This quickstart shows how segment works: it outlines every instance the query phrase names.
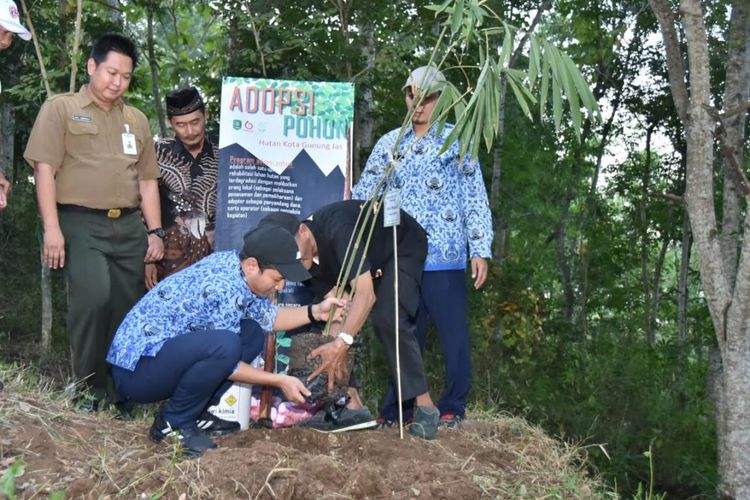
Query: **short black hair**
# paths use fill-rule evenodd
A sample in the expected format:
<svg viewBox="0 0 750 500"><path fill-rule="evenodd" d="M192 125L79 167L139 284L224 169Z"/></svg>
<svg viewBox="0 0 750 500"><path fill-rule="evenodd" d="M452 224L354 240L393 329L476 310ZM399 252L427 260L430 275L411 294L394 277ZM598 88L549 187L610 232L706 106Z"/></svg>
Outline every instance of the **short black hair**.
<svg viewBox="0 0 750 500"><path fill-rule="evenodd" d="M122 35L111 33L102 36L94 42L90 52L90 56L95 62L97 66L107 58L109 52L115 52L130 57L132 61L134 70L137 63L137 51L133 42L128 38Z"/></svg>

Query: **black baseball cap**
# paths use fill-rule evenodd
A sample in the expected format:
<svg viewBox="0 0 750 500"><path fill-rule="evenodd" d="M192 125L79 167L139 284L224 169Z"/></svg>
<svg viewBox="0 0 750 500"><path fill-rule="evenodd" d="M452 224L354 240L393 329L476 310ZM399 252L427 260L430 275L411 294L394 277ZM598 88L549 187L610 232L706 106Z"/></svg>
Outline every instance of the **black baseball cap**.
<svg viewBox="0 0 750 500"><path fill-rule="evenodd" d="M244 241L241 253L241 258L255 257L263 265L270 265L277 269L286 280L300 282L308 280L311 276L301 263L299 259L299 253L297 243L289 231L277 225L271 224L263 224L249 231L243 237Z"/></svg>
<svg viewBox="0 0 750 500"><path fill-rule="evenodd" d="M292 214L287 212L277 211L268 214L261 219L258 225L260 226L267 225L271 225L278 226L283 228L293 235L296 235L300 225L300 222L298 218Z"/></svg>

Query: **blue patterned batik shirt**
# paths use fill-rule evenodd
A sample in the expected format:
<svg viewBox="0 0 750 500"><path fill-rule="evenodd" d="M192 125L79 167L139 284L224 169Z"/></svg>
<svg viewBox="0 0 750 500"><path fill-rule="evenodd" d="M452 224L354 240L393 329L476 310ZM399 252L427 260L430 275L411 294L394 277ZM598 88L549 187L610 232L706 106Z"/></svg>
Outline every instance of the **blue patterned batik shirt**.
<svg viewBox="0 0 750 500"><path fill-rule="evenodd" d="M108 363L133 371L142 356L155 356L167 340L192 331L227 330L240 334L240 320L247 318L257 321L264 330L270 331L279 309L267 300L254 294L248 286L241 268L238 254L234 251L212 253L193 265L161 281L142 298L127 315L117 331L107 356Z"/></svg>
<svg viewBox="0 0 750 500"><path fill-rule="evenodd" d="M490 257L493 234L492 221L487 195L479 164L467 157L459 157L459 146L456 141L442 156L437 154L453 127L448 123L438 137L436 133L437 127L433 126L425 136L418 138L410 127L404 136L397 154L398 167L392 184L400 190L401 207L421 224L428 234L428 254L424 270L429 271L465 269L467 260L467 244L469 257ZM368 199L384 173L400 130L396 129L383 136L375 146L368 160L359 182L353 189L352 197L356 199Z"/></svg>

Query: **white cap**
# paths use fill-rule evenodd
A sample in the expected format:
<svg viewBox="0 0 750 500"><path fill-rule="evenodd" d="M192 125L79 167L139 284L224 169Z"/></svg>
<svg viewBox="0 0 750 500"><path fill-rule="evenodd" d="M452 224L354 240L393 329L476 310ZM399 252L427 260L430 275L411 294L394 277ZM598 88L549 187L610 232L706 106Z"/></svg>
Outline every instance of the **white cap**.
<svg viewBox="0 0 750 500"><path fill-rule="evenodd" d="M0 25L6 30L16 34L22 39L26 41L30 40L32 37L30 32L21 24L18 8L13 0L0 0Z"/></svg>
<svg viewBox="0 0 750 500"><path fill-rule="evenodd" d="M416 94L424 93L425 95L429 95L435 92L442 91L447 82L442 72L438 70L435 66L430 65L420 67L412 71L401 90L404 90L408 87L412 86L412 91Z"/></svg>

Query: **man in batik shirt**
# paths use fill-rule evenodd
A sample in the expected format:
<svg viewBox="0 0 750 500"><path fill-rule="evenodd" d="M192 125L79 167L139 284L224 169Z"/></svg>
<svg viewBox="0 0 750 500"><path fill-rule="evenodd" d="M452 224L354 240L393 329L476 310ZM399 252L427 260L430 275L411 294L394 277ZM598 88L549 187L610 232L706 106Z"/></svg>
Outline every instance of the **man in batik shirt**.
<svg viewBox="0 0 750 500"><path fill-rule="evenodd" d="M167 115L176 137L160 139L156 144L156 154L160 171L159 190L161 203L162 225L166 230L165 253L163 260L148 265L146 271L146 284L150 290L158 281L198 260L212 251L216 206L216 185L218 173L218 147L206 134L207 113L204 102L196 88L190 87L172 92L166 96Z"/></svg>

